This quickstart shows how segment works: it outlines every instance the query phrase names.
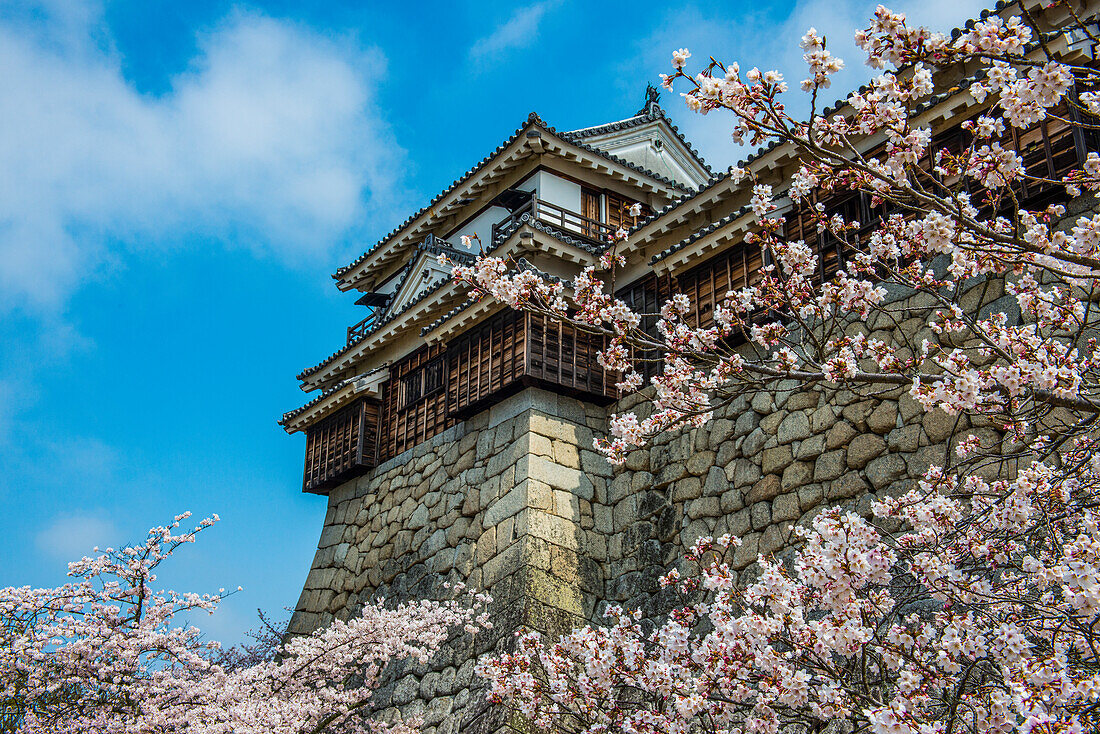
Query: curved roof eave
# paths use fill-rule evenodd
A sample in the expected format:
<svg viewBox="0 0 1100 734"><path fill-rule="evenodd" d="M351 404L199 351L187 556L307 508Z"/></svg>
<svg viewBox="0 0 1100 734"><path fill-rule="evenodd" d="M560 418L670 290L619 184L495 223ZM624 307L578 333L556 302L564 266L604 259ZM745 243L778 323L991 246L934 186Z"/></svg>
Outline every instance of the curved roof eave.
<svg viewBox="0 0 1100 734"><path fill-rule="evenodd" d="M332 276L342 290L351 289L358 282L371 262L387 250L387 246L395 243L403 233L435 211L435 207L449 197L457 194L462 186L470 183L511 148L513 156L520 151L516 143L522 140L521 145L526 146L526 133L538 129L554 137L562 144L574 147L585 153L607 161L645 179L671 197L676 191L690 192L688 188L681 184L588 144L568 133L560 133L532 111L525 123L495 149L434 198L426 205L385 236L353 262L337 270ZM441 211L447 211L455 202L446 202Z"/></svg>

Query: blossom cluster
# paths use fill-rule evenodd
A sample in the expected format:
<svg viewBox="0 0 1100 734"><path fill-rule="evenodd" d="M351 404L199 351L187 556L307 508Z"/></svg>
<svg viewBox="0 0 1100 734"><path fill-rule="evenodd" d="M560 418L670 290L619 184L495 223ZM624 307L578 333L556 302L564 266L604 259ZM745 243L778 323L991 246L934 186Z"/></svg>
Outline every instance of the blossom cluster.
<svg viewBox="0 0 1100 734"><path fill-rule="evenodd" d="M730 537L699 539L687 558L696 573L670 572L661 582L698 601L676 609L658 626L644 625L639 612L610 607L608 625L586 626L550 642L534 631L519 635L515 651L482 661L477 670L490 684L490 700L511 705L538 726L593 733L625 731L649 734L698 731L774 734L793 724L820 731L837 719L879 734L942 734L948 732L1083 732L1099 725L1100 672L1079 657L1095 644L1093 629L1100 618L1100 518L1048 468L1036 462L1014 479L989 482L972 477L961 487L935 466L912 492L874 504L877 519L906 523L908 530L889 538L865 518L834 508L821 512L803 532L804 542L788 565L761 556L754 581L739 585L727 559L740 541ZM1069 511L1072 520L1053 523L1053 536L1039 539L1036 528Z"/></svg>
<svg viewBox="0 0 1100 734"><path fill-rule="evenodd" d="M286 639L277 656L241 666L221 665L217 642L207 641L196 627L180 621L213 612L225 594L205 595L156 590L156 569L182 544L194 542L198 534L215 523L216 517L205 519L190 531L179 528L189 514L182 514L169 525L152 528L143 544L105 551L69 564L70 583L53 589L0 588L0 698L8 715L17 717L18 734L69 732L73 734L207 732L212 734L362 732L402 734L416 731L415 719L386 724L364 717L387 662L398 660L426 661L457 628L471 633L491 625L485 611L487 596L467 593L468 598L403 604L389 608L382 599L365 605L359 616L336 622L309 635Z"/></svg>
<svg viewBox="0 0 1100 734"><path fill-rule="evenodd" d="M602 364L622 374L624 390L641 386L639 355L661 355L646 413L611 416L609 438L596 444L615 463L665 430L704 424L718 407L748 392L773 390L781 380L878 394L907 392L923 409L968 415L979 432L951 439L947 466L934 467L908 491L875 499L872 518L828 508L800 531L801 547L785 562L761 557L753 577L738 576L727 563L737 538L703 539L664 582L694 599L655 624L615 607L606 625L581 628L554 641L523 633L514 651L481 663L493 700L511 704L538 725L583 732L735 732L822 731L838 719L875 734L1083 732L1100 729L1100 514L1095 510L1100 488L1100 375L1096 347L1100 285L1100 215L1068 213L1062 201L1100 189L1100 153L1084 149L1079 168L1059 177L1027 160L1015 143L1050 123L1075 128L1076 140L1090 141L1088 115L1100 113L1100 72L1066 47L1070 42L1098 44L1093 11L1057 1L1048 8L1006 8L974 22L953 38L908 24L905 16L881 6L854 41L878 76L834 111L820 111L818 94L843 65L813 28L801 39L810 115L797 119L782 74L715 61L693 74L688 49L675 50L665 88L681 88L686 107L701 114L727 113L735 142L786 145L796 162L784 186L749 169L730 169L756 222L742 244L764 264L741 286L719 295L704 323L691 300L674 291L653 315L625 308L591 268L554 295L569 304L556 310L526 295L510 303L561 318L607 338ZM939 92L977 106L952 144L937 143L922 111ZM916 319L916 337L894 343L870 331ZM825 205L833 198L856 197L864 220ZM789 205L799 209L800 234L792 237L781 216ZM507 279L499 262L476 266ZM924 307L899 305L892 292ZM522 282L504 290L535 292ZM600 264L614 272L619 255ZM480 290L503 287L489 277ZM839 253L827 260L822 241ZM1019 205L1029 191L1035 208Z"/></svg>

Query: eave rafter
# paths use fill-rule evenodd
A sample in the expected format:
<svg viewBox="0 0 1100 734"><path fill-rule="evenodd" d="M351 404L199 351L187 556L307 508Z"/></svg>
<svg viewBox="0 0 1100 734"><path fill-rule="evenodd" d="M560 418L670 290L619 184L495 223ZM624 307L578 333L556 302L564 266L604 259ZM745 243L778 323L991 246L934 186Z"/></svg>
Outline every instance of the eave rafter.
<svg viewBox="0 0 1100 734"><path fill-rule="evenodd" d="M740 243L748 233L754 229L756 224L754 215L750 208L742 207L721 220L701 229L690 237L654 256L650 261L654 271L660 275L668 274L677 275L689 268L693 262L706 257L728 245Z"/></svg>
<svg viewBox="0 0 1100 734"><path fill-rule="evenodd" d="M447 278L424 291L399 314L362 339L342 349L300 377L302 391L309 391L330 386L346 370L361 362L366 355L413 329L424 325L432 315L451 307L463 296L464 290L454 281Z"/></svg>
<svg viewBox="0 0 1100 734"><path fill-rule="evenodd" d="M561 136L533 113L525 125L519 129L492 154L484 159L433 201L384 238L352 264L341 269L333 276L339 288L344 291L360 287L371 272L383 271L394 261L403 257L405 247L430 233L440 235L444 229L455 224L473 205L484 206L485 191L502 180L525 160L547 155L556 156L585 168L619 180L631 187L665 199L687 190L681 185L576 140Z"/></svg>
<svg viewBox="0 0 1100 734"><path fill-rule="evenodd" d="M363 339L341 350L301 377L303 391L327 387L341 373L359 363L368 355L412 328L422 326L433 316L445 313L463 299L466 288L461 284L447 280L426 289L399 314ZM516 259L526 256L548 256L558 261L580 267L594 263L597 247L537 222L525 223L514 231L490 253L496 256Z"/></svg>

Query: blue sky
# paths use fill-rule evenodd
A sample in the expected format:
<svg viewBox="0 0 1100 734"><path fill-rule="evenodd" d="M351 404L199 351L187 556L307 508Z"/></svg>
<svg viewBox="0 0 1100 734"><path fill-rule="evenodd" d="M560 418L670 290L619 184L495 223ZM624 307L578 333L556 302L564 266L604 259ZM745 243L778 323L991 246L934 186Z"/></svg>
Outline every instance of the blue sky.
<svg viewBox="0 0 1100 734"><path fill-rule="evenodd" d="M798 39L810 24L825 32L850 66L833 87L838 95L868 75L852 51L851 32L875 7L857 0L778 2L599 3L553 0L524 5L483 2L152 2L0 2L0 458L0 585L52 585L62 581L66 561L100 545L132 541L181 510L220 515L223 521L169 567L161 580L185 591L244 586L204 627L215 637L235 642L254 620L254 610L294 606L325 515L325 499L300 494L303 437L286 437L274 420L307 399L292 377L340 345L346 325L362 318L352 296L338 293L329 277L503 140L534 110L562 130L628 117L641 105L645 86L668 68L671 49L687 45L696 55L784 70L793 81L800 79ZM667 92L662 104L717 170L739 158L720 118L692 116ZM946 29L981 10L974 0L895 3L917 20Z"/></svg>

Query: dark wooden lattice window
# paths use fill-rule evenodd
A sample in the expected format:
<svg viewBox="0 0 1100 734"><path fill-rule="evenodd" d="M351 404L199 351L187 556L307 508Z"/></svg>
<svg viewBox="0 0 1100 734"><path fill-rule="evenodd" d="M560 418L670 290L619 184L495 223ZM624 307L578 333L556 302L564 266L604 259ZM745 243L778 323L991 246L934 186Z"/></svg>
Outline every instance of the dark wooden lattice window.
<svg viewBox="0 0 1100 734"><path fill-rule="evenodd" d="M615 296L637 313L643 314L640 329L655 340L658 336L656 325L659 319L659 311L674 290L674 283L671 277L667 275L661 276L650 274L619 290ZM632 354L632 360L647 383L650 378L660 372L662 356L658 350L645 350L644 352Z"/></svg>
<svg viewBox="0 0 1100 734"><path fill-rule="evenodd" d="M422 373L419 369L408 374L401 378L400 387L400 394L398 402L398 407L403 409L419 400L422 395Z"/></svg>
<svg viewBox="0 0 1100 734"><path fill-rule="evenodd" d="M428 396L433 395L441 390L445 387L446 379L446 363L445 356L441 355L433 359L426 364L423 371L423 395Z"/></svg>
<svg viewBox="0 0 1100 734"><path fill-rule="evenodd" d="M322 493L343 482L365 472L376 465L379 421L379 404L377 400L361 399L327 417L306 430L307 443L303 484L304 492Z"/></svg>
<svg viewBox="0 0 1100 734"><path fill-rule="evenodd" d="M390 371L390 378L383 386L381 427L379 445L379 461L390 458L443 431L455 422L447 415L445 391L437 387L433 390L427 389L432 380L446 380L447 368L442 344L422 347L393 365ZM431 368L432 377L428 375L430 364Z"/></svg>

